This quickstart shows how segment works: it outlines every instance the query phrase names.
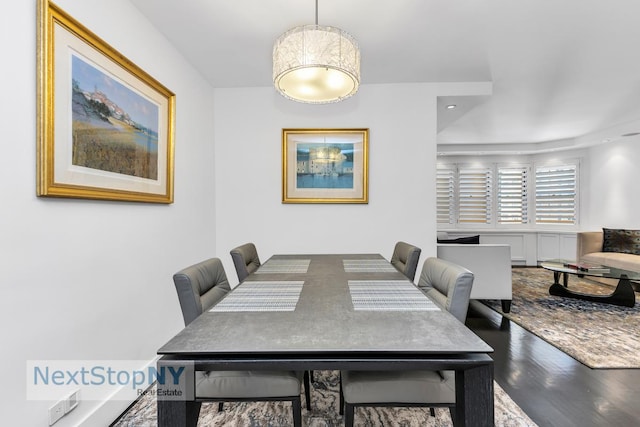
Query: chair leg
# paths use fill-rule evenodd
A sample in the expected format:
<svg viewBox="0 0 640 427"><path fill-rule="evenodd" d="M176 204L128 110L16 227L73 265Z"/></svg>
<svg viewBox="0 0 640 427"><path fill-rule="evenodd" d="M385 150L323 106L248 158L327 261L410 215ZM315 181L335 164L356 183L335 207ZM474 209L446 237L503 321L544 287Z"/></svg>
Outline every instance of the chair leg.
<svg viewBox="0 0 640 427"><path fill-rule="evenodd" d="M316 381L314 379L314 371L312 370L309 371L310 377L310 381L312 382Z"/></svg>
<svg viewBox="0 0 640 427"><path fill-rule="evenodd" d="M347 403L345 403L345 410L344 408L345 414L345 427L353 427L354 423L354 405Z"/></svg>
<svg viewBox="0 0 640 427"><path fill-rule="evenodd" d="M223 402L219 402L218 407L218 412L222 412L223 411L223 407L224 403Z"/></svg>
<svg viewBox="0 0 640 427"><path fill-rule="evenodd" d="M430 408L430 413L431 417L435 417L435 412L434 408Z"/></svg>
<svg viewBox="0 0 640 427"><path fill-rule="evenodd" d="M452 421L453 426L456 426L455 413L455 406L451 406L450 408L449 406L449 410Z"/></svg>
<svg viewBox="0 0 640 427"><path fill-rule="evenodd" d="M342 415L343 415L344 411L344 406L345 404L341 378L340 376L339 385L339 414Z"/></svg>
<svg viewBox="0 0 640 427"><path fill-rule="evenodd" d="M301 400L299 396L294 398L293 397L292 404L294 427L302 427L302 415Z"/></svg>
<svg viewBox="0 0 640 427"><path fill-rule="evenodd" d="M305 371L303 377L305 393L305 395L306 407L309 412L311 409L311 404L310 391L311 387L310 382L310 376L309 371Z"/></svg>

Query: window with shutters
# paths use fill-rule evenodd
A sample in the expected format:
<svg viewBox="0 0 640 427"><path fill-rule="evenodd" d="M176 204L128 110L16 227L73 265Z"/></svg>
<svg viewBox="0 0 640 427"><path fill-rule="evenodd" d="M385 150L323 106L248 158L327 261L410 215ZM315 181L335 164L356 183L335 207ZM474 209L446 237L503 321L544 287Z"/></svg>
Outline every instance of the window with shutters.
<svg viewBox="0 0 640 427"><path fill-rule="evenodd" d="M437 172L436 194L437 198L437 220L438 224L454 224L456 220L455 211L455 168L444 166L442 167L438 167Z"/></svg>
<svg viewBox="0 0 640 427"><path fill-rule="evenodd" d="M535 226L574 225L578 224L578 161L572 161L561 165L550 165L514 164L504 165L496 163L477 164L439 163L436 176L437 210L437 221L439 225L467 228L475 226L512 227L531 223Z"/></svg>
<svg viewBox="0 0 640 427"><path fill-rule="evenodd" d="M536 167L535 182L536 187L535 194L536 224L577 224L577 205L576 201L577 193L577 165L559 165L557 166L546 166Z"/></svg>
<svg viewBox="0 0 640 427"><path fill-rule="evenodd" d="M490 224L492 217L491 206L492 208L492 172L490 168L474 168L460 167L458 170L458 222L462 224Z"/></svg>
<svg viewBox="0 0 640 427"><path fill-rule="evenodd" d="M527 180L527 175L529 167L523 166L521 167L498 167L497 180L497 193L496 197L497 207L497 222L500 224L528 224L528 203Z"/></svg>

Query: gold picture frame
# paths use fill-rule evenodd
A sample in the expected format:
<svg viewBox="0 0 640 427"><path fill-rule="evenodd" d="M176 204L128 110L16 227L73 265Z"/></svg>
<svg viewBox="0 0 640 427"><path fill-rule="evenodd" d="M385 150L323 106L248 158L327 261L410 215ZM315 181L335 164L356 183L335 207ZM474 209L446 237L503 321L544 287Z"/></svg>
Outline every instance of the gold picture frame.
<svg viewBox="0 0 640 427"><path fill-rule="evenodd" d="M282 203L345 203L364 204L368 203L368 169L369 129L365 128L355 129L282 129Z"/></svg>
<svg viewBox="0 0 640 427"><path fill-rule="evenodd" d="M175 95L160 83L74 19L49 0L38 0L38 45L37 176L37 196L60 197L162 203L173 203Z"/></svg>

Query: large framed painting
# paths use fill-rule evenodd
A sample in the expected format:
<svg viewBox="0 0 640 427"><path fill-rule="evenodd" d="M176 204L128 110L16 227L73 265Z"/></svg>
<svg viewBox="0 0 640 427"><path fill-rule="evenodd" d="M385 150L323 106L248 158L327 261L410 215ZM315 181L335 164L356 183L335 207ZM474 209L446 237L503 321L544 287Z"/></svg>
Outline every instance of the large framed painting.
<svg viewBox="0 0 640 427"><path fill-rule="evenodd" d="M45 196L164 203L173 203L173 167L175 95L143 70L134 64L50 1L38 0L38 117L37 196Z"/></svg>
<svg viewBox="0 0 640 427"><path fill-rule="evenodd" d="M282 203L368 203L368 159L369 129L282 129Z"/></svg>

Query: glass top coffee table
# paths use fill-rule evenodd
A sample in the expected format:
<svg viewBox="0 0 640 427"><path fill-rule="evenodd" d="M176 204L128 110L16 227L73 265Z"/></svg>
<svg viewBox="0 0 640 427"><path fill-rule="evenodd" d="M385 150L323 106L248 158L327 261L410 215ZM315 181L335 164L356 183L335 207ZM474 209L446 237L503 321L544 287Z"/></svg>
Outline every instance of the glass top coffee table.
<svg viewBox="0 0 640 427"><path fill-rule="evenodd" d="M635 295L631 280L640 280L640 272L631 271L603 265L593 265L592 263L563 260L550 260L541 263L542 267L554 273L554 282L548 290L551 295L567 297L621 306L632 307L635 305ZM616 279L620 280L614 292L608 295L600 295L588 294L568 289L568 274L576 275L579 277L587 276ZM563 283L560 285L560 277L562 276Z"/></svg>

